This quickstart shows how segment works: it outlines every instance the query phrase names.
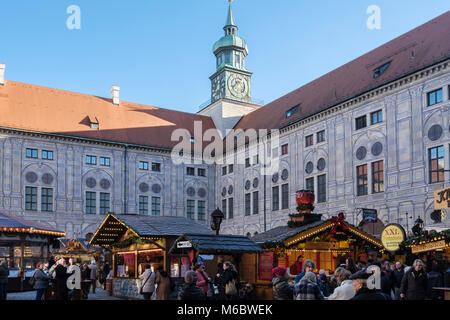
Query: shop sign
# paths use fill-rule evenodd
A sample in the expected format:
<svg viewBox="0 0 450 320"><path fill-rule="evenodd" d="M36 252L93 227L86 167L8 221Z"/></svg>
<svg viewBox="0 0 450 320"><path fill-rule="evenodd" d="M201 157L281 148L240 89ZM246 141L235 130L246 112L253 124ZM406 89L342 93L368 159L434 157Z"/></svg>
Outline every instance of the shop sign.
<svg viewBox="0 0 450 320"><path fill-rule="evenodd" d="M193 245L189 242L191 241L179 241L177 244L177 248L191 248L192 246Z"/></svg>
<svg viewBox="0 0 450 320"><path fill-rule="evenodd" d="M449 209L450 207L450 188L445 188L447 189L436 190L434 193L434 206L435 210L445 209Z"/></svg>
<svg viewBox="0 0 450 320"><path fill-rule="evenodd" d="M400 249L399 244L404 241L406 237L405 232L402 226L397 224L389 224L383 229L381 239L383 245L386 250L393 252L394 252Z"/></svg>
<svg viewBox="0 0 450 320"><path fill-rule="evenodd" d="M446 247L445 239L440 241L427 243L425 244L414 246L412 248L412 253L414 254L422 252L435 250L438 249L442 249Z"/></svg>
<svg viewBox="0 0 450 320"><path fill-rule="evenodd" d="M364 209L366 208L362 209L363 213L363 220L366 222L377 222L377 210L375 209Z"/></svg>

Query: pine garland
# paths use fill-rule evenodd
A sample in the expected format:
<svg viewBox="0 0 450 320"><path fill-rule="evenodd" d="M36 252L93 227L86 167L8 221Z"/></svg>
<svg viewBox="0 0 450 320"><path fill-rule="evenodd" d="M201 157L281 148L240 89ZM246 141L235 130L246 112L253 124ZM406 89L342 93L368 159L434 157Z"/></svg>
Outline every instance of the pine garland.
<svg viewBox="0 0 450 320"><path fill-rule="evenodd" d="M121 249L129 247L134 244L143 245L152 243L153 242L137 237L132 237L127 239L126 239L117 243L113 245L114 248L118 248Z"/></svg>
<svg viewBox="0 0 450 320"><path fill-rule="evenodd" d="M440 240L444 239L447 243L448 242L450 241L450 229L440 232L436 232L435 230L431 230L430 232L422 234L422 235L407 239L400 244L400 247L404 248L405 247L410 245L414 245L418 244L422 242L429 242L435 239L436 238Z"/></svg>

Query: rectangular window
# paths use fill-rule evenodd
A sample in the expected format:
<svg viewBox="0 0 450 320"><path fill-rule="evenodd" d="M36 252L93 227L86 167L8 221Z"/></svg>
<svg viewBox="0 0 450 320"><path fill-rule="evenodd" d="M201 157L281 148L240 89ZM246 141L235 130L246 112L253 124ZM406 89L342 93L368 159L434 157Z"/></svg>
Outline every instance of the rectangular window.
<svg viewBox="0 0 450 320"><path fill-rule="evenodd" d="M188 167L186 168L187 170L186 174L190 176L195 176L195 168L193 167Z"/></svg>
<svg viewBox="0 0 450 320"><path fill-rule="evenodd" d="M110 194L108 193L100 193L100 214L102 214L104 215L109 213L110 209Z"/></svg>
<svg viewBox="0 0 450 320"><path fill-rule="evenodd" d="M357 167L357 196L363 196L368 194L368 180L367 165L362 165Z"/></svg>
<svg viewBox="0 0 450 320"><path fill-rule="evenodd" d="M222 174L223 176L227 174L227 167L225 166L223 167L222 168Z"/></svg>
<svg viewBox="0 0 450 320"><path fill-rule="evenodd" d="M197 173L198 176L206 177L206 169L198 168Z"/></svg>
<svg viewBox="0 0 450 320"><path fill-rule="evenodd" d="M383 122L383 114L382 110L381 110L371 113L371 125L372 125Z"/></svg>
<svg viewBox="0 0 450 320"><path fill-rule="evenodd" d="M253 192L253 214L255 215L259 213L259 192L257 191L255 192Z"/></svg>
<svg viewBox="0 0 450 320"><path fill-rule="evenodd" d="M384 192L384 166L383 161L372 162L372 192L375 193L379 193Z"/></svg>
<svg viewBox="0 0 450 320"><path fill-rule="evenodd" d="M86 164L92 165L96 165L96 161L97 157L96 156L86 155Z"/></svg>
<svg viewBox="0 0 450 320"><path fill-rule="evenodd" d="M38 158L38 151L37 149L33 149L27 148L26 151L26 157L29 158Z"/></svg>
<svg viewBox="0 0 450 320"><path fill-rule="evenodd" d="M325 141L325 131L323 130L317 133L317 143L320 143Z"/></svg>
<svg viewBox="0 0 450 320"><path fill-rule="evenodd" d="M49 160L51 160L55 159L53 157L53 151L43 150L42 151L42 159Z"/></svg>
<svg viewBox="0 0 450 320"><path fill-rule="evenodd" d="M282 155L287 155L288 153L288 144L284 144L286 145L282 145L281 150Z"/></svg>
<svg viewBox="0 0 450 320"><path fill-rule="evenodd" d="M366 115L359 117L355 119L356 129L357 130L359 130L365 128L367 126Z"/></svg>
<svg viewBox="0 0 450 320"><path fill-rule="evenodd" d="M239 68L240 64L240 54L238 53L235 54L236 60L236 64Z"/></svg>
<svg viewBox="0 0 450 320"><path fill-rule="evenodd" d="M276 211L279 210L279 187L277 186L272 188L272 211Z"/></svg>
<svg viewBox="0 0 450 320"><path fill-rule="evenodd" d="M161 198L159 197L152 197L152 216L160 216L161 206Z"/></svg>
<svg viewBox="0 0 450 320"><path fill-rule="evenodd" d="M96 193L94 192L86 192L86 213L89 214L96 214Z"/></svg>
<svg viewBox="0 0 450 320"><path fill-rule="evenodd" d="M228 200L224 199L222 201L222 210L224 217L225 220L227 217L227 201Z"/></svg>
<svg viewBox="0 0 450 320"><path fill-rule="evenodd" d="M430 183L444 182L444 172L441 170L444 170L444 147L442 146L441 146L429 149L429 159Z"/></svg>
<svg viewBox="0 0 450 320"><path fill-rule="evenodd" d="M139 164L139 169L142 170L146 170L146 172L149 168L149 166L148 162L144 161L140 161Z"/></svg>
<svg viewBox="0 0 450 320"><path fill-rule="evenodd" d="M431 106L442 102L443 100L443 92L442 88L428 93L427 96L428 106Z"/></svg>
<svg viewBox="0 0 450 320"><path fill-rule="evenodd" d="M148 215L148 196L139 196L139 215Z"/></svg>
<svg viewBox="0 0 450 320"><path fill-rule="evenodd" d="M193 220L195 219L195 201L193 200L187 200L187 218Z"/></svg>
<svg viewBox="0 0 450 320"><path fill-rule="evenodd" d="M233 198L229 198L228 201L229 215L229 219L233 219L234 211L234 202Z"/></svg>
<svg viewBox="0 0 450 320"><path fill-rule="evenodd" d="M37 211L37 188L35 187L26 187L25 190L25 196L26 194L25 203L25 209L28 211Z"/></svg>
<svg viewBox="0 0 450 320"><path fill-rule="evenodd" d="M232 165L231 163L228 167L228 171L229 173L233 173L234 169L233 163Z"/></svg>
<svg viewBox="0 0 450 320"><path fill-rule="evenodd" d="M317 177L318 186L318 203L322 203L326 202L326 175L321 175Z"/></svg>
<svg viewBox="0 0 450 320"><path fill-rule="evenodd" d="M306 189L311 191L314 192L314 177L306 179Z"/></svg>
<svg viewBox="0 0 450 320"><path fill-rule="evenodd" d="M53 189L49 188L41 188L41 211L48 212L52 212L53 210Z"/></svg>
<svg viewBox="0 0 450 320"><path fill-rule="evenodd" d="M308 135L310 136L306 136L305 139L305 146L308 147L313 145L313 135Z"/></svg>
<svg viewBox="0 0 450 320"><path fill-rule="evenodd" d="M105 166L109 167L110 165L110 158L108 157L100 157L100 166Z"/></svg>
<svg viewBox="0 0 450 320"><path fill-rule="evenodd" d="M250 158L246 158L245 161L245 166L246 168L250 167Z"/></svg>
<svg viewBox="0 0 450 320"><path fill-rule="evenodd" d="M152 171L155 172L161 172L161 163L152 162Z"/></svg>
<svg viewBox="0 0 450 320"><path fill-rule="evenodd" d="M283 186L282 184L282 200L281 205L282 209L288 209L289 207L289 186L288 184L284 184Z"/></svg>
<svg viewBox="0 0 450 320"><path fill-rule="evenodd" d="M225 62L226 64L230 64L231 62L231 56L229 52L226 52L225 55Z"/></svg>
<svg viewBox="0 0 450 320"><path fill-rule="evenodd" d="M204 221L206 218L206 202L204 201L198 201L198 220L200 221Z"/></svg>
<svg viewBox="0 0 450 320"><path fill-rule="evenodd" d="M248 216L251 214L251 195L252 194L248 193L246 194L245 195L245 215Z"/></svg>

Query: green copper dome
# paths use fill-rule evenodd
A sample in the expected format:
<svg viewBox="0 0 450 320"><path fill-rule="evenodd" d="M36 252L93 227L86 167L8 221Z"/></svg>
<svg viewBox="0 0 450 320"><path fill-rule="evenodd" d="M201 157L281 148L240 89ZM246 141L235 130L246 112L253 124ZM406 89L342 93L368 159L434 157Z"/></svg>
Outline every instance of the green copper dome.
<svg viewBox="0 0 450 320"><path fill-rule="evenodd" d="M229 5L228 13L226 21L226 24L224 28L225 36L220 39L214 44L213 49L213 53L216 54L222 50L226 48L235 47L239 50L243 50L245 55L249 54L248 53L248 48L244 40L238 36L237 37L237 32L238 28L235 23L231 3Z"/></svg>

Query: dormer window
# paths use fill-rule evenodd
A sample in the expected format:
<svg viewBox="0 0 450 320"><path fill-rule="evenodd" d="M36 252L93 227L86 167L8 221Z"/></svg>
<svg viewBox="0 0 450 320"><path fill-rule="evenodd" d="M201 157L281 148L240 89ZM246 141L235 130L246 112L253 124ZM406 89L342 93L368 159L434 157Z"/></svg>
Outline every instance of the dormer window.
<svg viewBox="0 0 450 320"><path fill-rule="evenodd" d="M300 105L297 105L287 111L286 114L286 118L290 118L297 110L299 106Z"/></svg>
<svg viewBox="0 0 450 320"><path fill-rule="evenodd" d="M390 66L391 62L392 61L390 61L373 70L373 78L375 79L381 76L387 69Z"/></svg>
<svg viewBox="0 0 450 320"><path fill-rule="evenodd" d="M99 123L98 119L94 116L89 115L88 117L90 122L90 127L93 129L98 130L99 128Z"/></svg>

